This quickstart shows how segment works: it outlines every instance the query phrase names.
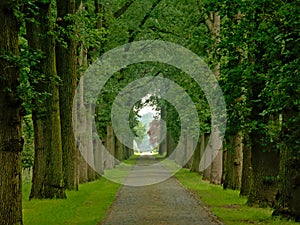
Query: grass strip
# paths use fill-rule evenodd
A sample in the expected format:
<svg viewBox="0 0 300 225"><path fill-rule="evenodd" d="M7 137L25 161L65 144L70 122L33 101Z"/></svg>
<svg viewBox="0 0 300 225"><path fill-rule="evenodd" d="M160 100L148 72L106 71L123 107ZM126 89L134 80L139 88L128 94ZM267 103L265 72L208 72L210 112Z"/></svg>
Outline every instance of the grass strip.
<svg viewBox="0 0 300 225"><path fill-rule="evenodd" d="M95 181L79 185L79 191L66 191L67 199L48 199L42 200L36 199L28 201L28 198L31 187L31 180L29 174L23 178L23 219L24 225L39 225L43 224L50 225L94 225L103 219L107 210L114 200L117 192L121 186L121 184L112 182L102 177ZM133 166L138 156L134 156L124 162Z"/></svg>
<svg viewBox="0 0 300 225"><path fill-rule="evenodd" d="M246 204L247 198L239 196L239 191L229 190L224 190L221 186L209 184L209 182L202 180L202 176L195 172L191 172L187 169L181 169L175 176L183 185L197 196L217 217L227 225L238 225L261 224L286 225L298 225L300 224L293 221L288 221L285 219L277 217L272 217L272 209L268 208L248 207Z"/></svg>

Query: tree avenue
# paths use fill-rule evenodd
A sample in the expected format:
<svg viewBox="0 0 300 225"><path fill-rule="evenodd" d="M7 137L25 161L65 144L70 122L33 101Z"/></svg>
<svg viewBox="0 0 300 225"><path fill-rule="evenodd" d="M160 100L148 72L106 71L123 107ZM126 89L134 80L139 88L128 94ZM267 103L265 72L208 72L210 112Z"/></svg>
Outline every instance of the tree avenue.
<svg viewBox="0 0 300 225"><path fill-rule="evenodd" d="M0 168L0 225L22 224L22 168L30 168L31 192L25 199L67 199L66 190L78 191L81 183L92 181L107 173L133 154L133 150L122 144L127 135L118 138L112 126L111 115L112 106L119 93L129 84L138 79L148 77L162 77L175 82L190 96L198 114L200 129L197 143L190 143L188 137L184 137L183 151L174 153L181 134L180 115L171 103L158 97L159 90L153 88L144 98L137 101L128 116L130 128L136 136L136 144L140 144L144 138L158 127L154 123L143 125L138 114L143 107L152 105L158 113L153 121L164 120L167 130L164 137L157 130L150 140L154 146L159 141L158 152L178 163L191 146L196 146L193 155L184 167L199 173L202 179L226 189L240 190L240 195L247 197L247 206L271 207L274 216L283 216L300 222L300 127L300 76L299 72L300 32L300 1L234 0L146 0L142 1L126 0L0 0ZM196 81L184 72L172 66L158 62L143 62L127 66L112 75L101 90L96 102L91 102L89 94L84 91L90 84L85 80L84 71L102 55L118 46L141 40L158 40L172 42L190 50L202 58L212 71L222 90L226 105L226 134L222 146L208 168L200 172L200 163L206 148L210 145L211 123L213 116L204 92ZM95 116L96 127L92 126L90 117L81 112L88 112ZM109 152L104 151L97 141L98 135ZM78 127L82 130L80 136L75 136L73 129ZM193 110L186 107L184 111L187 116ZM180 100L180 96L174 96L174 100ZM136 97L131 95L129 101ZM95 111L91 112L95 103Z"/></svg>

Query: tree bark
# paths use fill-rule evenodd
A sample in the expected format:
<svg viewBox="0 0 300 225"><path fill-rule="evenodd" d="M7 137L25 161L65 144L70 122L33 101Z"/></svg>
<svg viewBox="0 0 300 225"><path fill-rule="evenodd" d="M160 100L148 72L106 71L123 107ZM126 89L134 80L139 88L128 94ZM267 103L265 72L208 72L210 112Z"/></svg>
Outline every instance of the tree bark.
<svg viewBox="0 0 300 225"><path fill-rule="evenodd" d="M256 127L256 129L253 129L249 135L251 143L251 157L252 179L250 191L248 201L248 205L258 205L263 207L268 206L273 207L275 202L276 194L278 190L278 182L276 178L279 173L279 154L276 150L275 144L265 140L265 132L261 127ZM259 79L249 80L248 93L249 91L249 99L253 99L250 105L252 109L251 114L247 120L252 121L256 121L257 124L268 124L270 118L261 115L262 111L267 108L266 103L262 101L258 103L254 102L260 99L259 95L260 95L265 86L265 80ZM249 55L249 63L255 63L254 59Z"/></svg>
<svg viewBox="0 0 300 225"><path fill-rule="evenodd" d="M35 157L33 170L32 187L30 195L30 199L35 198L66 198L63 185L62 168L62 154L61 133L60 120L59 97L56 69L55 58L55 48L54 36L51 34L53 30L52 19L52 3L38 3L39 10L38 15L34 16L36 21L34 22L27 21L26 26L28 45L34 51L41 51L44 55L40 62L35 68L30 69L46 76L45 80L36 85L35 89L41 93L45 92L51 94L45 98L47 99L40 99L37 97L34 101L34 108L32 114L34 129L34 133Z"/></svg>
<svg viewBox="0 0 300 225"><path fill-rule="evenodd" d="M99 175L103 175L104 174L103 169L104 165L103 155L105 150L103 149L103 145L101 146L94 138L93 140L94 156L94 162L96 171ZM98 135L96 132L95 135Z"/></svg>
<svg viewBox="0 0 300 225"><path fill-rule="evenodd" d="M56 48L57 72L63 82L59 89L60 99L60 109L62 141L63 157L63 171L65 187L71 190L78 190L77 173L77 156L78 150L76 146L72 122L72 116L73 96L74 98L78 78L77 71L77 49L78 45L72 36L74 35L74 31L69 29L74 25L74 21L65 18L66 16L75 14L76 10L79 5L80 1L74 0L57 0L57 24L66 31L71 32L67 35L62 35L63 40L67 44L67 48L60 42L57 43Z"/></svg>
<svg viewBox="0 0 300 225"><path fill-rule="evenodd" d="M168 144L167 141L167 136L164 137L164 140L162 136L164 134L161 134L160 140L161 142L159 146L159 154L162 155L166 154L168 150L167 149ZM167 111L165 106L162 106L161 109L161 116L162 120L166 121L166 111Z"/></svg>
<svg viewBox="0 0 300 225"><path fill-rule="evenodd" d="M21 130L22 114L21 102L18 96L17 88L19 84L19 77L20 75L18 66L12 61L6 60L0 57L0 140L0 165L1 169L0 178L0 225L22 225L22 203L21 154L23 146L23 142ZM0 35L0 48L3 54L12 54L18 57L18 29L19 31L18 23L13 10L13 1L6 0L2 0L0 4L0 22L1 26Z"/></svg>
<svg viewBox="0 0 300 225"><path fill-rule="evenodd" d="M201 141L198 141L198 142L192 157L192 162L190 171L193 172L199 172L199 166L201 157L200 155L200 151Z"/></svg>
<svg viewBox="0 0 300 225"><path fill-rule="evenodd" d="M175 149L175 145L174 140L170 132L167 131L166 137L167 139L167 157L171 156ZM173 157L174 159L174 156Z"/></svg>
<svg viewBox="0 0 300 225"><path fill-rule="evenodd" d="M262 141L262 137L256 133L252 133L250 136L252 141L252 156L251 160L252 168L252 180L250 192L247 204L250 205L257 205L263 207L269 206L273 207L275 202L277 192L278 184L277 178L279 170L279 154L273 150L273 146L263 146Z"/></svg>
<svg viewBox="0 0 300 225"><path fill-rule="evenodd" d="M118 163L123 160L123 145L121 141L121 139L120 141L116 135L115 134L114 140L115 138L115 158L117 159L117 163Z"/></svg>
<svg viewBox="0 0 300 225"><path fill-rule="evenodd" d="M202 179L204 180L208 180L206 181L210 180L211 169L211 165L210 165L203 171L203 175ZM204 138L203 136L204 141L204 145L201 145L201 155L203 156L205 150L209 140L209 134L204 134Z"/></svg>
<svg viewBox="0 0 300 225"><path fill-rule="evenodd" d="M219 12L209 12L205 20L205 23L207 27L211 33L211 37L214 42L214 43L209 50L208 55L210 59L210 61L214 63L213 73L217 79L220 77L220 62L214 62L216 61L211 53L216 51L216 46L220 39L221 20ZM223 154L222 149L220 149L218 154L217 155L213 160L210 167L210 182L216 184L221 184L222 180L223 164ZM208 170L205 171L208 172Z"/></svg>
<svg viewBox="0 0 300 225"><path fill-rule="evenodd" d="M86 137L87 155L87 169L88 181L94 181L95 179L95 172L93 168L94 166L94 158L93 139L93 133L92 122L91 118L87 118L86 127ZM86 106L88 113L87 115L91 115L92 108L91 104L89 104Z"/></svg>
<svg viewBox="0 0 300 225"><path fill-rule="evenodd" d="M229 139L229 144L226 148L226 152L224 154L224 158L226 158L225 165L225 176L224 183L223 185L224 189L228 189L239 190L241 186L242 168L242 163L243 159L242 148L243 148L242 143L242 136L241 132L238 132L237 134L230 138Z"/></svg>
<svg viewBox="0 0 300 225"><path fill-rule="evenodd" d="M273 215L277 216L277 215L294 218L298 223L300 220L300 207L299 203L300 199L300 164L299 145L295 144L292 137L289 141L290 136L295 137L295 134L299 132L298 124L293 121L293 119L297 117L298 111L294 109L291 109L283 114L283 124L285 124L282 130L282 145L280 151L280 158L279 185L279 190L277 196L277 200L273 214ZM294 122L290 122L290 120Z"/></svg>
<svg viewBox="0 0 300 225"><path fill-rule="evenodd" d="M243 156L242 177L240 195L243 196L248 196L250 192L251 182L252 173L251 160L251 148L250 139L247 127L245 131L244 130L243 145Z"/></svg>
<svg viewBox="0 0 300 225"><path fill-rule="evenodd" d="M111 169L115 167L115 144L113 128L112 127L110 123L107 127L107 133L106 137L105 148L106 148L108 152L105 152L104 157L105 157L104 164L104 169Z"/></svg>

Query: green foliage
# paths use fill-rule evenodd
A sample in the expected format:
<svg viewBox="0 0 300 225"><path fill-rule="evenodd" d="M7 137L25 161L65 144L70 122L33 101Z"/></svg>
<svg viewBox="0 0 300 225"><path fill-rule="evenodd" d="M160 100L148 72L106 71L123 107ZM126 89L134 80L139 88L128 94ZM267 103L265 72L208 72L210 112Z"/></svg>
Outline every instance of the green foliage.
<svg viewBox="0 0 300 225"><path fill-rule="evenodd" d="M95 13L95 9L94 5L92 1L87 1L83 4L83 8L79 10L74 14L69 14L62 18L58 18L59 21L64 21L70 25L65 28L55 23L55 32L57 41L63 44L67 48L68 44L65 39L66 37L70 38L83 46L86 51L90 50L94 48L100 48L105 41L105 37L108 32L106 28L102 27L98 27L99 22L103 15Z"/></svg>
<svg viewBox="0 0 300 225"><path fill-rule="evenodd" d="M10 53L6 53L0 50L0 58L15 65L20 68L20 84L18 88L18 96L22 99L23 103L22 104L28 114L30 114L33 107L33 100L43 102L49 94L48 92L42 92L37 89L37 85L39 84L48 82L48 78L43 74L41 74L34 69L34 68L38 67L40 61L46 56L40 51L35 51L28 48L26 40L20 37L20 53L18 57ZM59 78L57 76L56 81L59 82ZM4 75L1 79L5 79Z"/></svg>
<svg viewBox="0 0 300 225"><path fill-rule="evenodd" d="M34 134L32 121L31 116L32 115L28 115L23 118L22 133L23 134L24 142L22 154L22 165L23 169L29 169L33 167L34 159Z"/></svg>
<svg viewBox="0 0 300 225"><path fill-rule="evenodd" d="M40 61L46 56L40 51L31 50L27 47L26 42L21 45L20 59L19 64L20 62L20 69L21 73L20 78L19 95L23 101L23 105L28 115L32 113L31 112L34 108L34 102L44 102L48 96L50 96L49 92L38 90L38 86L44 83L48 83L50 78L45 75L40 73L35 69L39 67ZM56 82L59 82L59 78L55 77Z"/></svg>
<svg viewBox="0 0 300 225"><path fill-rule="evenodd" d="M144 124L140 122L138 122L138 123L133 129L134 132L137 138L137 142L139 143L143 140L146 135L146 128L145 124Z"/></svg>
<svg viewBox="0 0 300 225"><path fill-rule="evenodd" d="M125 1L117 1L113 2L105 1L104 21L109 30L106 43L103 50L108 50L131 41L135 41L149 39L158 39L173 42L182 45L200 55L204 55L208 39L206 36L207 30L203 24L199 23L200 18L197 2L185 0L162 0L155 6L156 1L135 1L119 18L115 18L113 15L119 8L123 6ZM201 124L201 132L209 132L210 128L210 111L206 100L201 89L197 83L186 74L175 68L161 63L148 62L132 65L124 69L119 73L115 74L107 84L101 94L101 99L99 99L99 107L101 104L101 111L98 111L98 120L97 125L101 131L100 133L105 133L105 125L109 122L111 105L116 95L121 89L134 80L148 76L162 76L172 80L178 84L188 92L194 102L199 114L199 120ZM152 97L144 104L156 105L158 110L162 107L166 107L168 112L167 121L168 129L172 135L174 140L177 140L180 133L180 120L175 109L168 102ZM131 127L134 127L134 119L138 110L144 106L138 102L130 117ZM154 95L155 89L152 93L148 93ZM186 114L188 116L188 108Z"/></svg>
<svg viewBox="0 0 300 225"><path fill-rule="evenodd" d="M299 58L296 53L299 49L299 12L299 1L240 1L241 0L219 2L208 0L203 2L204 13L213 10L219 10L222 20L220 42L218 45L218 50L214 53L221 63L221 77L220 81L225 97L227 105L228 121L228 134L233 134L239 129L249 128L249 131L258 132L266 136L265 141L270 142L278 139L280 130L279 117L286 110L296 107L299 109L298 101L299 97ZM279 125L273 126L274 123Z"/></svg>

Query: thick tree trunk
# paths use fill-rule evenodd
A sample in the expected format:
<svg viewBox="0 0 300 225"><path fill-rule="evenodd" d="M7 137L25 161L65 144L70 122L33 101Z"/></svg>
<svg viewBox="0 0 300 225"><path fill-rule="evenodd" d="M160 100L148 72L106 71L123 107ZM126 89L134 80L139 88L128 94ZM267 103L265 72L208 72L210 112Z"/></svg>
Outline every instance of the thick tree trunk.
<svg viewBox="0 0 300 225"><path fill-rule="evenodd" d="M187 136L186 141L186 148L185 153L186 157L184 158L187 158L187 153L191 151L190 150L194 148L194 144L197 144L193 142L193 139L192 139ZM190 159L188 161L186 165L185 166L186 168L191 169L192 167L193 161L193 157L195 153L196 152L194 152ZM197 151L197 147L196 145L195 151Z"/></svg>
<svg viewBox="0 0 300 225"><path fill-rule="evenodd" d="M101 147L100 145L94 138L93 142L94 154L94 163L96 171L99 175L103 175L104 174L103 169L103 164L104 162L103 157L103 153L104 149L103 148L103 144ZM97 135L96 132L95 135Z"/></svg>
<svg viewBox="0 0 300 225"><path fill-rule="evenodd" d="M276 194L278 190L278 184L277 177L279 173L279 152L276 152L275 144L265 140L265 131L261 128L258 125L249 135L251 143L251 157L252 179L248 202L249 205L270 206L274 206ZM258 102L254 101L260 99L259 95L260 95L265 86L265 81L261 79L257 79L255 80L249 80L248 93L249 91L249 98L252 99L251 108L252 108L251 115L248 119L250 121L255 121L259 125L264 124L268 124L270 118L260 115L267 107L265 102ZM249 61L254 63L254 61L249 55Z"/></svg>
<svg viewBox="0 0 300 225"><path fill-rule="evenodd" d="M200 168L200 163L205 150L205 146L206 148L205 143L206 145L205 140L205 134L203 133L199 138L200 145L199 147L199 151L200 159L199 166ZM199 170L200 174L204 174L202 173L204 172Z"/></svg>
<svg viewBox="0 0 300 225"><path fill-rule="evenodd" d="M175 143L173 138L170 132L167 132L166 136L167 140L167 157L171 156L175 149Z"/></svg>
<svg viewBox="0 0 300 225"><path fill-rule="evenodd" d="M249 196L248 201L248 205L258 205L262 207L269 206L274 206L275 201L278 190L278 183L277 178L279 171L279 154L273 150L273 146L263 146L262 141L262 137L257 134L251 134L252 146L252 156L251 160L252 164L252 182Z"/></svg>
<svg viewBox="0 0 300 225"><path fill-rule="evenodd" d="M184 161L186 153L185 151L186 147L186 143L187 137L186 139L186 134L181 134L184 135L183 140L180 144L180 141L178 144L179 150L176 152L175 157L175 161L178 165L182 167L186 166L185 162Z"/></svg>
<svg viewBox="0 0 300 225"><path fill-rule="evenodd" d="M198 141L197 145L193 154L191 167L190 171L195 172L199 172L199 166L201 157L200 154L200 149L201 143L202 142Z"/></svg>
<svg viewBox="0 0 300 225"><path fill-rule="evenodd" d="M208 53L208 57L209 57L211 62L215 64L214 69L213 67L213 72L216 78L219 78L220 74L220 62L216 62L211 53L216 51L216 47L218 42L220 38L221 20L219 12L209 12L205 20L205 23L207 27L211 33L211 37L214 42L211 47ZM222 180L223 164L223 152L221 148L219 152L217 155L213 160L210 166L210 171L211 174L209 175L210 179L209 179L211 183L216 184L221 184ZM209 170L205 170L206 174Z"/></svg>
<svg viewBox="0 0 300 225"><path fill-rule="evenodd" d="M219 185L222 183L222 178L223 160L223 153L220 149L216 157L214 158L212 163L211 166L210 183L214 184Z"/></svg>
<svg viewBox="0 0 300 225"><path fill-rule="evenodd" d="M211 165L209 165L203 172L203 180L210 180L211 169ZM205 150L209 140L209 134L204 134L204 145L201 145L201 155L203 156Z"/></svg>
<svg viewBox="0 0 300 225"><path fill-rule="evenodd" d="M62 81L59 92L60 94L60 109L62 141L63 157L63 171L65 186L67 189L78 190L77 173L77 149L74 136L72 122L72 116L73 96L74 98L77 82L77 44L70 33L70 35L61 36L67 45L67 49L60 41L56 44L57 72ZM71 0L57 0L57 21L58 25L69 32L73 32L69 28L73 26L74 22L71 20L66 20L65 16L73 15L75 14L79 1Z"/></svg>
<svg viewBox="0 0 300 225"><path fill-rule="evenodd" d="M159 154L162 155L166 154L168 150L167 149L168 144L167 141L167 137L165 136L164 140L162 136L160 138L160 140L162 140L159 146ZM165 122L166 120L166 108L167 107L163 106L161 108L161 117ZM160 134L162 135L164 134Z"/></svg>
<svg viewBox="0 0 300 225"><path fill-rule="evenodd" d="M87 169L88 181L94 181L95 179L95 172L93 168L94 166L94 158L93 139L93 133L92 122L91 118L87 118L86 127L86 137L87 155L87 160L88 164L87 165ZM92 108L91 104L89 104L86 106L88 113L87 115L91 115Z"/></svg>
<svg viewBox="0 0 300 225"><path fill-rule="evenodd" d="M251 182L252 173L251 160L251 150L250 139L249 134L247 128L246 129L244 132L243 143L243 156L242 177L240 195L243 196L248 196L250 192Z"/></svg>
<svg viewBox="0 0 300 225"><path fill-rule="evenodd" d="M211 152L211 160L210 158L211 164L204 170L203 175L203 179L205 180L209 180L211 184L212 183L217 185L221 184L222 180L223 161L223 154L222 150L219 150L218 154L214 157ZM209 135L205 137L206 141L206 144L205 147L208 143L209 139Z"/></svg>
<svg viewBox="0 0 300 225"><path fill-rule="evenodd" d="M76 93L78 97L74 100L78 101L76 103L76 114L75 123L77 127L77 130L79 130L84 133L82 134L84 135L78 135L77 139L81 147L80 152L78 148L78 160L77 173L77 177L78 183L84 183L88 181L87 164L86 160L87 158L87 149L85 141L86 139L85 135L85 131L87 126L87 118L86 118L83 113L87 110L84 104L83 95L83 83L85 82L80 82L78 85L77 90L76 88L77 93ZM79 66L81 66L81 62L83 61L79 60Z"/></svg>
<svg viewBox="0 0 300 225"><path fill-rule="evenodd" d="M226 158L225 163L225 176L224 183L223 185L224 189L228 189L239 190L241 186L242 168L243 155L242 152L243 147L242 142L242 136L241 132L238 132L237 134L230 138L229 137L229 142L225 152L224 154L224 158Z"/></svg>
<svg viewBox="0 0 300 225"><path fill-rule="evenodd" d="M121 140L118 139L118 136L117 138L115 134L114 140L115 138L115 158L117 159L117 163L118 163L123 160L123 145L121 141Z"/></svg>
<svg viewBox="0 0 300 225"><path fill-rule="evenodd" d="M21 154L23 146L23 142L21 130L22 114L21 102L17 94L17 88L19 84L19 68L12 61L8 61L0 57L0 140L0 166L1 170L0 177L0 225L22 225L22 203ZM18 55L18 23L12 7L14 1L2 0L0 4L0 22L1 26L0 35L0 49L3 50L2 54L11 54Z"/></svg>
<svg viewBox="0 0 300 225"><path fill-rule="evenodd" d="M289 217L293 217L296 221L300 221L300 164L299 143L298 145L294 142L292 138L288 141L289 137L295 137L295 133L299 133L299 128L297 123L288 121L296 118L298 113L300 113L295 110L291 109L283 115L283 124L286 124L282 130L282 145L280 151L280 158L279 185L279 189L277 197L277 201L275 206L275 210L273 214L275 216L279 215Z"/></svg>
<svg viewBox="0 0 300 225"><path fill-rule="evenodd" d="M114 159L115 153L115 142L113 129L111 125L108 125L107 128L107 132L105 146L108 152L105 152L104 157L105 157L104 164L104 169L111 169L115 167L115 157Z"/></svg>
<svg viewBox="0 0 300 225"><path fill-rule="evenodd" d="M44 55L40 62L35 68L31 68L32 71L35 71L45 75L46 80L36 85L36 90L42 93L46 92L51 94L42 100L38 98L34 100L33 120L34 132L35 157L33 170L32 187L30 195L30 199L35 198L66 198L63 185L62 168L62 151L61 136L60 117L59 102L58 83L55 81L57 76L56 71L54 43L54 36L50 34L53 29L52 22L52 7L51 3L39 3L39 14L35 16L35 22L27 21L26 25L28 44L31 49L35 51L41 51Z"/></svg>

